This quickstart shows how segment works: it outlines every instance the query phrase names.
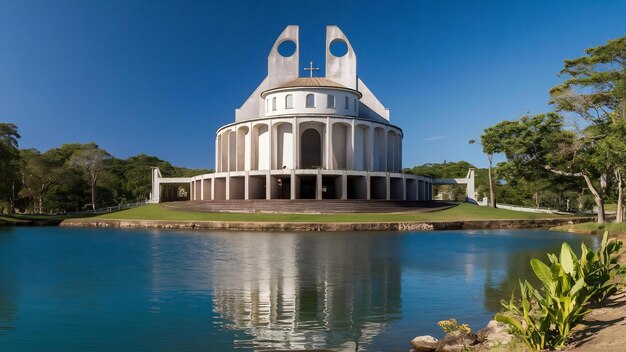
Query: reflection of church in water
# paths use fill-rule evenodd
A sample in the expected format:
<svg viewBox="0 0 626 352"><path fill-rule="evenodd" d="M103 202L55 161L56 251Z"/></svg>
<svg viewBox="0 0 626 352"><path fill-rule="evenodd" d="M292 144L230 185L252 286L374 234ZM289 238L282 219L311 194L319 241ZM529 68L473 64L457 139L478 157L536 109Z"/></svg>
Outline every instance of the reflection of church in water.
<svg viewBox="0 0 626 352"><path fill-rule="evenodd" d="M313 77L313 66L309 67L310 77L300 77L299 44L299 26L287 27L277 39L268 57L268 72L265 78L235 113L235 121L218 129L215 142L215 173L186 178L163 178L157 168L153 170L151 202L157 202L186 199L192 200L279 199L343 199L432 200L432 178L402 173L402 129L390 123L390 112L369 89L357 74L356 55L346 36L337 26L327 26L325 77ZM181 198L176 190L179 186L190 189L188 197ZM333 53L331 46L345 44L346 53ZM281 53L279 48L289 43L295 47L292 53Z"/></svg>
<svg viewBox="0 0 626 352"><path fill-rule="evenodd" d="M227 328L241 330L250 335L253 340L240 342L260 348L301 349L344 347L348 350L365 350L372 340L383 331L388 323L399 318L401 313L401 276L399 264L391 262L375 262L375 251L394 251L399 249L381 248L395 245L393 241L359 240L353 236L319 235L314 236L266 235L250 234L241 239L242 246L227 240L225 250L231 258L239 258L236 266L232 261L217 261L212 262L214 299L214 310L228 322Z"/></svg>

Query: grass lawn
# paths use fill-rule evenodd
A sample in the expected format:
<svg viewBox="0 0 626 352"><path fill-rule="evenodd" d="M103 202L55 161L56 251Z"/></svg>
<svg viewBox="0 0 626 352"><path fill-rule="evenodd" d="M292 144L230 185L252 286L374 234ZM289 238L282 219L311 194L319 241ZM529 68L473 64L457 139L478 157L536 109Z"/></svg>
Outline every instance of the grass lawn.
<svg viewBox="0 0 626 352"><path fill-rule="evenodd" d="M12 223L23 222L27 222L26 220L18 219L8 216L0 216L0 223Z"/></svg>
<svg viewBox="0 0 626 352"><path fill-rule="evenodd" d="M563 231L567 231L583 233L600 234L604 233L604 231L608 231L610 235L615 235L626 234L626 223L606 223L603 225L599 225L596 223L591 222L589 223L584 223L573 225L567 225L555 227L554 226L553 230Z"/></svg>
<svg viewBox="0 0 626 352"><path fill-rule="evenodd" d="M10 215L0 215L0 224L5 223L14 224L18 223L41 222L58 222L65 219L72 217L68 215L57 215L59 216L44 215L36 214L38 215L24 214L12 214Z"/></svg>
<svg viewBox="0 0 626 352"><path fill-rule="evenodd" d="M242 222L246 221L267 222L392 222L415 221L442 221L475 220L522 219L539 219L564 217L560 215L518 212L509 210L497 209L468 204L462 204L446 210L424 213L382 213L328 214L272 214L250 213L210 213L179 211L167 209L157 204L150 204L144 206L98 216L95 218L127 220L131 219L144 220L169 220L192 221L225 221Z"/></svg>

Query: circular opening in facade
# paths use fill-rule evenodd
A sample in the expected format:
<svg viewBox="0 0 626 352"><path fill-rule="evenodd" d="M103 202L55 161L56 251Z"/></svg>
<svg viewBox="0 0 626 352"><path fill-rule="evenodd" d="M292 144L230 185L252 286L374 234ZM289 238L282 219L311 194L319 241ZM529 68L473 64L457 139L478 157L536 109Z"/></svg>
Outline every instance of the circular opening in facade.
<svg viewBox="0 0 626 352"><path fill-rule="evenodd" d="M293 55L295 53L296 49L296 43L291 40L285 40L279 45L278 50L279 54L284 57L289 57Z"/></svg>
<svg viewBox="0 0 626 352"><path fill-rule="evenodd" d="M333 56L337 57L341 57L347 54L348 50L347 44L344 40L340 39L336 39L331 42L330 47L330 51Z"/></svg>

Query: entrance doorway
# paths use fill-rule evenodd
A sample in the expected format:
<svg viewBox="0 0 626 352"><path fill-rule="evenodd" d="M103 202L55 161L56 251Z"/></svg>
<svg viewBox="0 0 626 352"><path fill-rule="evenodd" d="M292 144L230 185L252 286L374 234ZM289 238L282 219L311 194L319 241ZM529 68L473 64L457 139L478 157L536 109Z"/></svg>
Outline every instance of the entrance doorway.
<svg viewBox="0 0 626 352"><path fill-rule="evenodd" d="M300 199L316 199L316 176L300 176Z"/></svg>
<svg viewBox="0 0 626 352"><path fill-rule="evenodd" d="M301 169L307 169L322 168L322 160L321 135L316 129L312 128L308 128L302 133L300 146L301 162Z"/></svg>

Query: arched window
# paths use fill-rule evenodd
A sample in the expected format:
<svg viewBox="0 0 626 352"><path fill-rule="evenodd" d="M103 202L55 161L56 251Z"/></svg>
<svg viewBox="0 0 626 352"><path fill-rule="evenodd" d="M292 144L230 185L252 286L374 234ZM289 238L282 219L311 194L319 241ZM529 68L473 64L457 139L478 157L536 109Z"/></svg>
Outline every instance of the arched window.
<svg viewBox="0 0 626 352"><path fill-rule="evenodd" d="M285 108L288 109L292 109L293 107L293 95L291 94L287 94L285 98Z"/></svg>
<svg viewBox="0 0 626 352"><path fill-rule="evenodd" d="M277 109L276 104L276 97L273 97L272 100L272 111L275 111Z"/></svg>
<svg viewBox="0 0 626 352"><path fill-rule="evenodd" d="M327 98L327 108L335 108L335 96L333 95L328 95Z"/></svg>
<svg viewBox="0 0 626 352"><path fill-rule="evenodd" d="M315 101L314 94L307 94L306 97L306 106L307 108L311 108L315 107Z"/></svg>
<svg viewBox="0 0 626 352"><path fill-rule="evenodd" d="M345 110L348 110L349 108L349 99L346 95L345 100Z"/></svg>
<svg viewBox="0 0 626 352"><path fill-rule="evenodd" d="M354 102L354 110L356 113L357 109L357 100L355 97Z"/></svg>

